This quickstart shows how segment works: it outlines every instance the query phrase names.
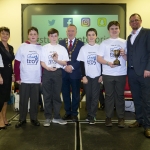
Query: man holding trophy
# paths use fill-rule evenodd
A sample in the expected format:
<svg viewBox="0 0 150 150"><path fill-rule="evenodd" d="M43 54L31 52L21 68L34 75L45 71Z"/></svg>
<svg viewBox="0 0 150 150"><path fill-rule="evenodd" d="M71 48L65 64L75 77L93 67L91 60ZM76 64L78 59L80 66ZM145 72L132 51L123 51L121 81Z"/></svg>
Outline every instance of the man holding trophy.
<svg viewBox="0 0 150 150"><path fill-rule="evenodd" d="M102 64L103 70L102 74L103 76L103 81L105 89L105 107L106 117L105 124L107 127L111 127L112 123L111 118L113 117L114 105L115 105L118 118L118 127L123 128L125 127L124 120L125 103L124 98L124 86L125 86L127 70L126 65L126 41L123 39L119 38L120 29L120 25L118 21L110 21L107 27L110 35L110 38L103 41L100 45L97 60Z"/></svg>

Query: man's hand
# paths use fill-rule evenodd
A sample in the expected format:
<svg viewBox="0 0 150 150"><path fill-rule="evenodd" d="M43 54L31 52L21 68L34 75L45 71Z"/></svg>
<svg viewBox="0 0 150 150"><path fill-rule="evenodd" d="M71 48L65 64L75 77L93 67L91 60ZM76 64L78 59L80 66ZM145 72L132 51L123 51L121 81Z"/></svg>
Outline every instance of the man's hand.
<svg viewBox="0 0 150 150"><path fill-rule="evenodd" d="M47 66L47 70L50 71L56 71L57 69L58 68L48 67Z"/></svg>
<svg viewBox="0 0 150 150"><path fill-rule="evenodd" d="M65 68L65 71L69 73L73 73L72 72L73 69L71 65L67 65Z"/></svg>
<svg viewBox="0 0 150 150"><path fill-rule="evenodd" d="M21 85L21 81L20 80L15 82L18 83L20 85Z"/></svg>
<svg viewBox="0 0 150 150"><path fill-rule="evenodd" d="M125 50L124 49L120 49L120 55L123 56L125 55Z"/></svg>
<svg viewBox="0 0 150 150"><path fill-rule="evenodd" d="M150 71L145 70L144 73L144 78L149 77L150 77Z"/></svg>
<svg viewBox="0 0 150 150"><path fill-rule="evenodd" d="M85 75L82 79L82 82L85 84L89 83L88 82L88 80L86 76Z"/></svg>
<svg viewBox="0 0 150 150"><path fill-rule="evenodd" d="M102 76L100 76L98 80L98 83L100 83L104 80L102 80Z"/></svg>

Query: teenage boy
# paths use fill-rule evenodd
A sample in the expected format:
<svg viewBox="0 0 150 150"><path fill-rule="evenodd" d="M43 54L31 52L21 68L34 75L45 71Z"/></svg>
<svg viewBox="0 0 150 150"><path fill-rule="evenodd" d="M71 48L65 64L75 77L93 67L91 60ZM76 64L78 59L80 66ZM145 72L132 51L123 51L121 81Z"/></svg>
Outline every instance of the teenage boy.
<svg viewBox="0 0 150 150"><path fill-rule="evenodd" d="M45 121L43 125L46 127L50 126L50 122L57 123L63 125L68 123L66 121L61 119L60 112L61 104L62 104L60 96L62 84L62 69L66 64L67 66L67 61L69 61L69 59L67 51L64 47L58 44L57 44L59 32L56 29L52 28L48 31L48 36L50 43L47 44L43 46L42 51L41 64L44 69L43 71L42 80L43 93L44 101L44 111L46 120ZM52 117L52 110L54 111L54 115Z"/></svg>
<svg viewBox="0 0 150 150"><path fill-rule="evenodd" d="M89 121L89 124L95 124L95 120L99 98L100 84L101 80L102 82L101 71L101 67L100 63L97 62L97 55L99 47L99 45L95 43L95 41L97 37L97 33L96 29L92 28L89 28L86 32L88 43L82 47L81 48L77 58L78 61L80 61L82 76L84 78L82 78L86 95L86 100L87 116L86 120Z"/></svg>
<svg viewBox="0 0 150 150"><path fill-rule="evenodd" d="M110 21L107 27L110 35L110 38L106 40L103 41L100 45L98 55L98 63L99 61L102 65L103 69L102 73L103 75L103 81L105 89L105 105L106 119L105 124L107 127L111 127L112 126L112 122L111 119L113 115L114 107L114 103L115 105L118 118L118 127L122 128L125 127L124 120L125 103L124 98L124 86L125 86L127 70L126 65L126 41L123 39L119 38L120 29L120 25L118 21ZM120 65L114 65L114 60L116 60L114 53L115 50L119 50L120 52L118 59L120 61Z"/></svg>
<svg viewBox="0 0 150 150"><path fill-rule="evenodd" d="M28 41L22 44L21 45L17 51L15 58L14 70L16 82L20 85L19 90L20 99L19 106L19 111L20 115L19 117L19 121L15 126L17 129L26 123L26 119L28 108L28 102L30 98L30 115L31 123L36 126L40 126L40 122L37 119L38 110L39 94L41 79L41 67L40 62L42 46L41 45L37 43L38 35L38 30L36 27L32 27L28 29Z"/></svg>

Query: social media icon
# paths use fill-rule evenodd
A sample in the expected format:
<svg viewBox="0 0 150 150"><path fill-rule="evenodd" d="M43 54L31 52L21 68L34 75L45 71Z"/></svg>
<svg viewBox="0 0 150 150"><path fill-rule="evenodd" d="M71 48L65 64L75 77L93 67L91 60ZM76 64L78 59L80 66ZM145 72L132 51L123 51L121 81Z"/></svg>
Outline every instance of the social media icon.
<svg viewBox="0 0 150 150"><path fill-rule="evenodd" d="M48 20L49 26L50 26L54 25L55 21L54 19L52 20Z"/></svg>
<svg viewBox="0 0 150 150"><path fill-rule="evenodd" d="M85 27L89 27L90 25L90 18L82 18L81 21L81 26Z"/></svg>
<svg viewBox="0 0 150 150"><path fill-rule="evenodd" d="M68 27L68 25L73 24L73 18L63 18L63 27Z"/></svg>
<svg viewBox="0 0 150 150"><path fill-rule="evenodd" d="M105 27L107 24L107 19L105 18L98 18L97 21L97 25L100 27Z"/></svg>

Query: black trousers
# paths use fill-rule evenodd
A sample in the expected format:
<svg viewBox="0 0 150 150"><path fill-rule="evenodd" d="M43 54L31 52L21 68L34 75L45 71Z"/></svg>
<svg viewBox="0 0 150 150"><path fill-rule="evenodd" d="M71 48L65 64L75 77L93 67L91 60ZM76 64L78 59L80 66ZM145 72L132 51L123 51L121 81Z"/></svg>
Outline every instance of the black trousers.
<svg viewBox="0 0 150 150"><path fill-rule="evenodd" d="M86 76L88 80L88 83L86 84L84 84L84 86L86 94L86 106L88 115L93 116L91 117L95 117L96 115L97 110L98 106L99 96L100 87L100 83L98 81L99 77L91 78L87 76Z"/></svg>
<svg viewBox="0 0 150 150"><path fill-rule="evenodd" d="M21 83L20 87L19 88L20 101L19 104L19 111L20 115L19 120L22 121L26 120L26 118L28 110L28 102L30 98L30 119L32 120L36 120L37 118L38 111L38 107L39 95L40 83Z"/></svg>
<svg viewBox="0 0 150 150"><path fill-rule="evenodd" d="M124 90L126 79L126 75L119 76L115 76L103 75L103 81L105 89L105 107L106 117L112 118L114 111L114 103L115 105L118 118L124 118L125 107L124 94Z"/></svg>
<svg viewBox="0 0 150 150"><path fill-rule="evenodd" d="M57 71L48 71L44 69L42 80L42 89L44 101L44 114L46 119L51 119L53 117L56 119L60 119L60 109L62 104L60 96L62 84L62 70L60 69L55 70ZM54 116L52 115L52 111L54 111Z"/></svg>
<svg viewBox="0 0 150 150"><path fill-rule="evenodd" d="M129 83L133 98L134 102L136 115L136 119L139 123L143 124L144 128L150 128L150 77L144 78L144 76L139 76L135 73L134 69L132 69L128 68L128 77ZM144 75L144 72L143 73Z"/></svg>

